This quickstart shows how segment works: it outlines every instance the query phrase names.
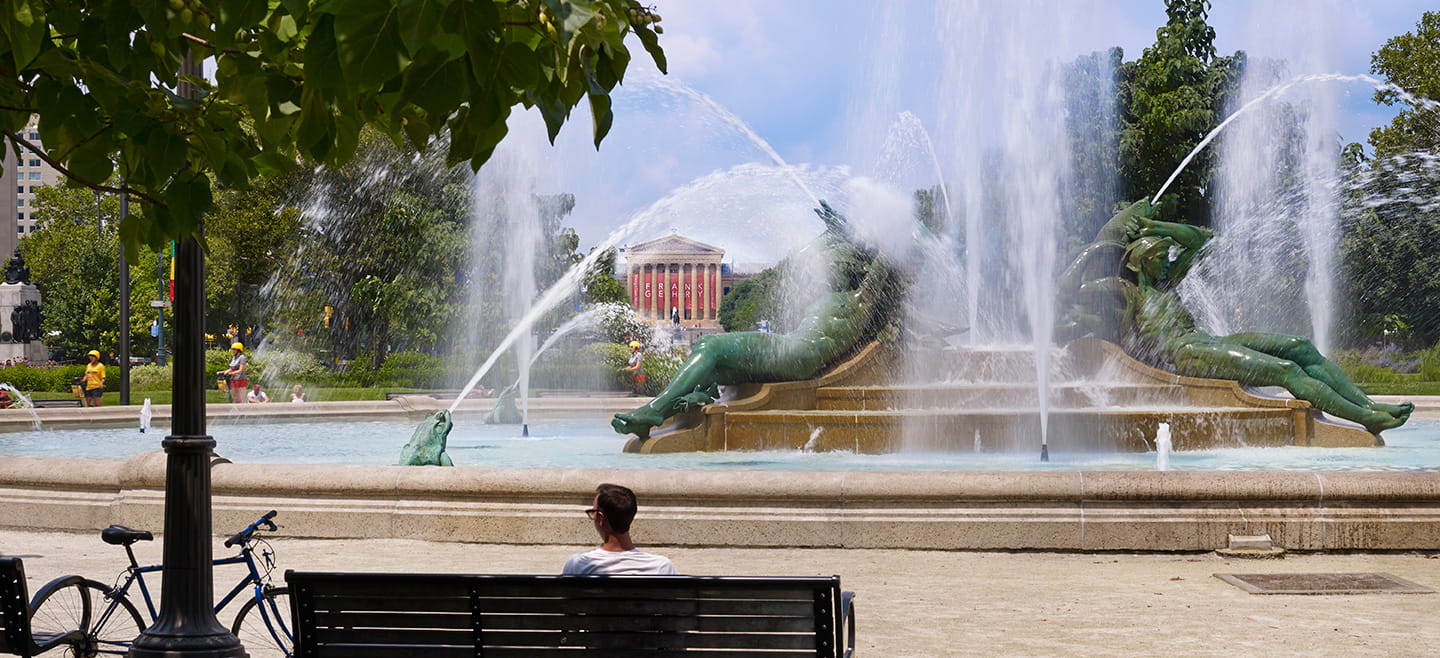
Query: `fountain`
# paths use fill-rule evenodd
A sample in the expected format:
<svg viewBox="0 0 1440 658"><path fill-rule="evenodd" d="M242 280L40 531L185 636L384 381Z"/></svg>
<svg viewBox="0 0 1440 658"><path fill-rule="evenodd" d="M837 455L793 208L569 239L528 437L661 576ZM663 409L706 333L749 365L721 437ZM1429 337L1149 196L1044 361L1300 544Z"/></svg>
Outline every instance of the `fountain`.
<svg viewBox="0 0 1440 658"><path fill-rule="evenodd" d="M1223 545L1227 535L1268 533L1289 548L1432 547L1440 536L1433 473L1229 473L1211 454L1271 455L1271 446L1367 445L1335 450L1336 455L1380 453L1369 433L1317 431L1308 404L1260 397L1231 382L1185 378L1142 364L1097 339L1054 346L1056 276L1069 250L1059 236L1068 190L1079 175L1055 154L1067 138L1055 117L1066 113L1056 57L1071 57L1067 40L1093 26L1078 5L940 3L933 44L882 38L884 49L936 45L940 57L877 62L936 61L937 90L921 110L883 106L901 95L876 93L858 98L870 137L895 118L895 138L873 153L857 146L853 169L782 164L774 147L746 155L779 166L727 163L674 188L673 193L612 212L601 248L700 217L784 252L817 233L812 197L831 199L864 236L884 238L894 258L919 274L897 340L864 345L811 380L738 384L711 405L687 411L706 423L629 442L644 454L620 454L616 436L590 436L552 419L537 417L530 445L561 433L609 456L581 453L575 462L541 462L533 453L490 464L491 445L452 436L458 468L395 470L364 461L336 465L235 463L215 465L217 526L259 504L295 509L297 532L344 537L362 533L472 541L496 538L521 543L584 541L586 528L572 529L567 500L623 467L627 483L646 493L654 542L703 545L715 542L714 519L720 517L749 545L954 548L1203 549ZM21 501L0 511L0 526L38 517L86 529L104 521L140 524L157 509L155 457L126 455L124 463L87 461L58 474L23 457L0 463L0 482ZM565 307L589 261L573 267L546 290L516 278L510 327L475 327L494 348L469 381L468 389ZM483 173L559 181L553 190L515 188L502 193L515 210L584 176L651 176L593 166L590 145L566 151L547 152L526 164L546 173ZM930 195L926 231L893 230L916 215L914 190ZM462 396L452 406L458 432L482 410ZM661 455L688 430L683 449L728 448L743 452ZM714 118L716 103L658 86L649 91L688 100ZM752 142L759 134L723 118L707 123ZM1153 472L1166 438L1173 444L1167 472ZM306 404L309 413L353 413L353 408ZM620 112L610 144L624 144ZM1435 470L1437 462L1422 456L1414 470ZM392 415L427 412L396 403ZM919 472L937 462L954 468L942 473ZM884 5L886 14L910 11L909 5ZM688 154L654 163L666 170ZM604 430L602 412L584 421ZM549 452L578 453L568 443Z"/></svg>

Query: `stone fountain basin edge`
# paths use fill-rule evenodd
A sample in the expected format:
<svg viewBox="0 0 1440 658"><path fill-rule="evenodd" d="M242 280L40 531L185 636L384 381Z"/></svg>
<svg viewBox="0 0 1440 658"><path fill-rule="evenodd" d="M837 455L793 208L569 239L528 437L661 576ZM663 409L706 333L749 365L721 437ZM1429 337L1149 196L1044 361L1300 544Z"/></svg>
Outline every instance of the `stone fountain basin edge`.
<svg viewBox="0 0 1440 658"><path fill-rule="evenodd" d="M636 539L651 546L810 547L965 550L1200 551L1226 547L1229 535L1270 534L1276 546L1292 550L1414 550L1440 547L1440 473L1324 472L796 472L467 468L240 464L218 462L212 468L215 534L228 534L269 509L280 510L278 537L396 537L441 541L582 546L593 541L593 530L582 514L597 482L617 482L634 488L643 500ZM114 523L159 531L163 525L165 454L154 450L126 461L7 459L0 463L0 526L94 531Z"/></svg>

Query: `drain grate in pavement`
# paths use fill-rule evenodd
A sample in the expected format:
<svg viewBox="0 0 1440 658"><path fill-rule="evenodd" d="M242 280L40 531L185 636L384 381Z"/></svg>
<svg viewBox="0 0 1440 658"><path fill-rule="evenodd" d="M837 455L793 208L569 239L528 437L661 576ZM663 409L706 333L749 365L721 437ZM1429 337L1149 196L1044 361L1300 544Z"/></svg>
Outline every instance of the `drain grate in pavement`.
<svg viewBox="0 0 1440 658"><path fill-rule="evenodd" d="M1296 594L1300 595L1390 593L1434 593L1434 590L1389 574L1372 572L1353 573L1301 573L1237 574L1217 573L1213 575L1252 594Z"/></svg>

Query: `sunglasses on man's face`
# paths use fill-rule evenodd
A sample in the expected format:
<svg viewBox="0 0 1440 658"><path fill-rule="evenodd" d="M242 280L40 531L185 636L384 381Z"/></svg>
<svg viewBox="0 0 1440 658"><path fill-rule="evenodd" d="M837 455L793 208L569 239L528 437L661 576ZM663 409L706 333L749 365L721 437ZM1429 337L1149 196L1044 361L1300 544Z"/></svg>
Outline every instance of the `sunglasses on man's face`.
<svg viewBox="0 0 1440 658"><path fill-rule="evenodd" d="M585 514L591 519L595 519L598 512L599 512L598 508L590 508L585 510Z"/></svg>

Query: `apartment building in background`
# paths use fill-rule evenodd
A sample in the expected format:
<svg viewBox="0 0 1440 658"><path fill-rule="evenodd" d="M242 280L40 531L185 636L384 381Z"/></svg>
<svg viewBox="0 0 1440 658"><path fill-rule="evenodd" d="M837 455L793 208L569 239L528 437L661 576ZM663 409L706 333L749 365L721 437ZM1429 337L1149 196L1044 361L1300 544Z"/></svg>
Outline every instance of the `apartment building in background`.
<svg viewBox="0 0 1440 658"><path fill-rule="evenodd" d="M43 185L52 185L58 183L60 178L59 172L43 161L37 153L23 148L19 151L7 140L4 146L3 180L0 184L0 207L13 208L13 212L0 215L3 219L0 223L0 265L13 254L20 238L36 230L34 215L35 192ZM31 119L20 136L43 152L43 147L35 120Z"/></svg>

